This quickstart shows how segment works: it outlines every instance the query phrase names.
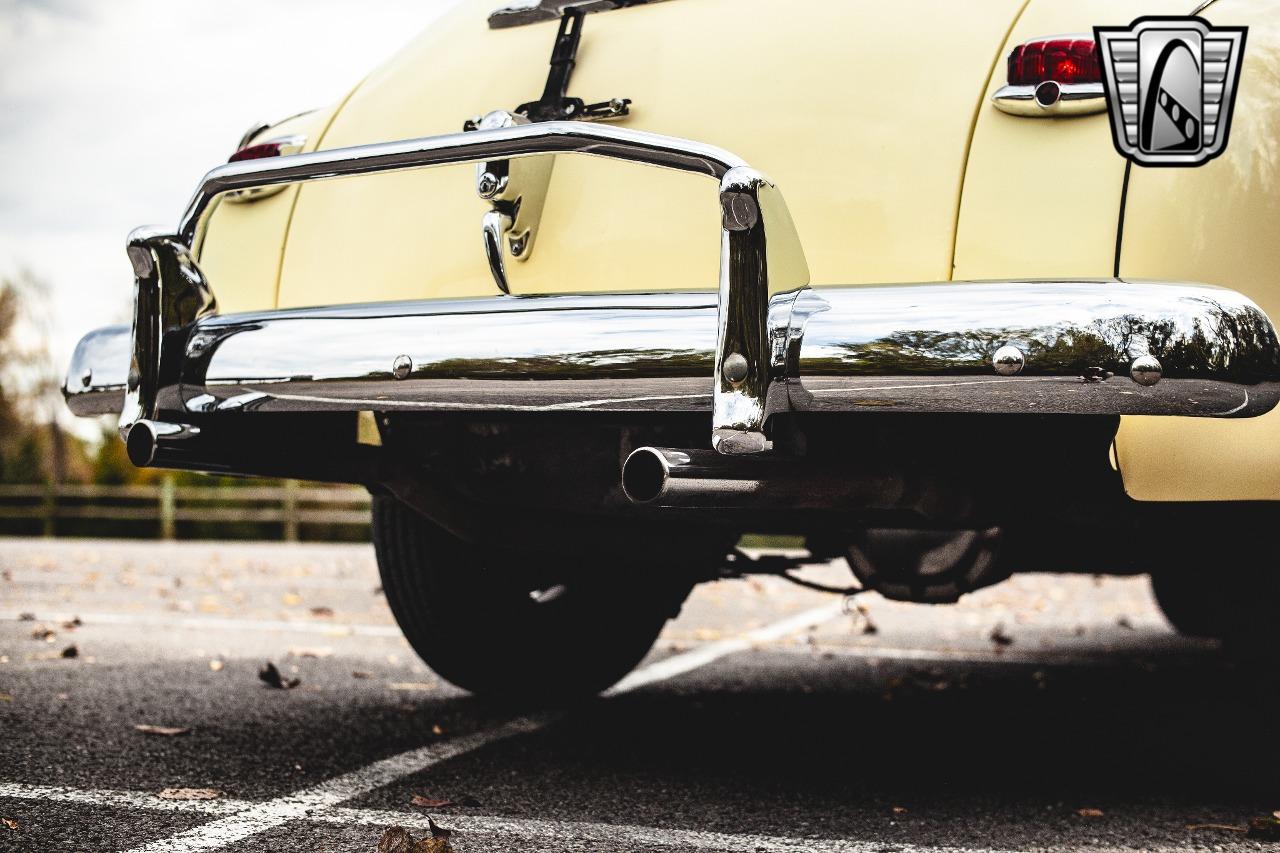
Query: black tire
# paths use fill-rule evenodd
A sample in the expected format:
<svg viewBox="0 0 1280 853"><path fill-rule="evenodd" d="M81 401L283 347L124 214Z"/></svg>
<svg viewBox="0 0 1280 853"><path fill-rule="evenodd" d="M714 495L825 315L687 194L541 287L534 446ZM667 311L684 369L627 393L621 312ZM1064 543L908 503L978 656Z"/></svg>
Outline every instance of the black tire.
<svg viewBox="0 0 1280 853"><path fill-rule="evenodd" d="M646 655L667 619L677 612L692 583L655 583L651 574L580 565L568 545L560 558L535 560L512 549L487 547L465 543L393 498L377 495L373 502L373 539L386 598L399 625L415 652L442 678L477 695L534 702L563 700L598 693L623 677Z"/></svg>
<svg viewBox="0 0 1280 853"><path fill-rule="evenodd" d="M1220 639L1229 652L1242 657L1270 659L1280 658L1280 621L1276 618L1280 605L1280 573L1258 560L1258 554L1242 554L1237 557L1238 562L1223 561L1216 567L1210 561L1198 567L1198 571L1168 570L1151 574L1151 583L1153 594L1164 615L1175 629L1186 635Z"/></svg>

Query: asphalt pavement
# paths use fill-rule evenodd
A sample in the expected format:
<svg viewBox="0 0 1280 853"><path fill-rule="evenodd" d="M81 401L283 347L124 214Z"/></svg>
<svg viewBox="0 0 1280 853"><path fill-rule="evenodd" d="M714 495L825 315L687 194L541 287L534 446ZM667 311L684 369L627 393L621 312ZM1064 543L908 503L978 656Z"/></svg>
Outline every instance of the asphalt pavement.
<svg viewBox="0 0 1280 853"><path fill-rule="evenodd" d="M1243 831L1249 820L1280 810L1280 705L1273 672L1227 660L1212 643L1178 637L1154 608L1145 578L1027 575L944 608L899 604L868 594L849 602L766 577L700 586L643 665L607 696L561 710L480 702L440 680L413 655L390 619L369 546L75 541L0 539L0 851L375 851L386 828L399 824L421 839L434 819L455 851L895 851L1280 849ZM809 578L843 583L845 569L837 563L804 570ZM271 660L291 689L269 688L258 675Z"/></svg>

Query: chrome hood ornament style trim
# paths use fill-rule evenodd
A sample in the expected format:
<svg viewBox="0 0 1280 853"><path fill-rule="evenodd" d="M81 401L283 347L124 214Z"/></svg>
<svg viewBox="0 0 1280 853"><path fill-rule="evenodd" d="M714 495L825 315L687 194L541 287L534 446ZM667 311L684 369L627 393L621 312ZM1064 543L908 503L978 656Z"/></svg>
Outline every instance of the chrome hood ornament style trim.
<svg viewBox="0 0 1280 853"><path fill-rule="evenodd" d="M487 19L490 29L499 29L556 20L569 11L578 11L584 13L600 12L657 2L662 0L524 0L494 10Z"/></svg>
<svg viewBox="0 0 1280 853"><path fill-rule="evenodd" d="M1222 153L1226 146L1247 31L1247 27L1217 27L1200 18L1149 16L1136 19L1129 27L1095 27L1101 57L1115 146L1122 155L1141 166L1199 166Z"/></svg>

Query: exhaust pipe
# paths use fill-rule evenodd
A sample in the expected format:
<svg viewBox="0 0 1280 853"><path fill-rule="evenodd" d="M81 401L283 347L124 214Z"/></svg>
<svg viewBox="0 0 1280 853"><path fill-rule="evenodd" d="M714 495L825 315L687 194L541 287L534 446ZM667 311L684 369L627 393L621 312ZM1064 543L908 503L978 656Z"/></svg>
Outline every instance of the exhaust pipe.
<svg viewBox="0 0 1280 853"><path fill-rule="evenodd" d="M346 413L311 413L302 416L272 415L257 418L223 417L215 424L208 420L196 424L140 419L121 431L128 457L136 467L343 482L363 484L380 481L381 449L357 443L354 418Z"/></svg>
<svg viewBox="0 0 1280 853"><path fill-rule="evenodd" d="M158 456L163 457L169 455L161 451L161 443L179 442L199 436L201 432L200 428L192 425L156 421L141 419L129 426L124 437L127 455L131 463L139 469L156 465Z"/></svg>
<svg viewBox="0 0 1280 853"><path fill-rule="evenodd" d="M973 509L970 490L901 469L894 470L825 460L822 464L804 459L772 456L727 456L712 450L645 447L633 450L622 467L622 488L629 500L638 505L689 508L744 509L855 509L905 511L931 518L961 517Z"/></svg>

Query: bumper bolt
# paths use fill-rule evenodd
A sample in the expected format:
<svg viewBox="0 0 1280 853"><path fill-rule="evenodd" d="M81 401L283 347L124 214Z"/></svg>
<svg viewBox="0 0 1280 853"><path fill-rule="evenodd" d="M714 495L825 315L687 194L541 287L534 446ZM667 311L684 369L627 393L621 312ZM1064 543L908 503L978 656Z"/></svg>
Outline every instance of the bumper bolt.
<svg viewBox="0 0 1280 853"><path fill-rule="evenodd" d="M413 362L410 356L401 354L395 358L392 367L392 372L395 378L399 380L407 378L410 374L413 368Z"/></svg>
<svg viewBox="0 0 1280 853"><path fill-rule="evenodd" d="M1003 376L1013 376L1019 374L1025 366L1027 356L1016 346L1006 344L995 351L992 357L992 363L996 373Z"/></svg>
<svg viewBox="0 0 1280 853"><path fill-rule="evenodd" d="M1163 372L1162 366L1156 358L1150 355L1145 355L1133 360L1130 369L1130 376L1135 383L1145 387L1155 386L1162 378Z"/></svg>
<svg viewBox="0 0 1280 853"><path fill-rule="evenodd" d="M499 178L491 172L486 171L480 175L477 181L477 192L480 197L487 199L491 198L498 192L499 186Z"/></svg>
<svg viewBox="0 0 1280 853"><path fill-rule="evenodd" d="M748 374L749 365L746 358L738 353L733 353L725 358L722 367L722 375L729 382L735 385L744 381Z"/></svg>

